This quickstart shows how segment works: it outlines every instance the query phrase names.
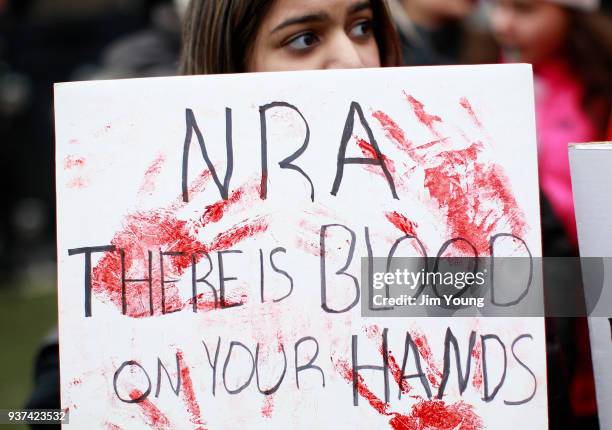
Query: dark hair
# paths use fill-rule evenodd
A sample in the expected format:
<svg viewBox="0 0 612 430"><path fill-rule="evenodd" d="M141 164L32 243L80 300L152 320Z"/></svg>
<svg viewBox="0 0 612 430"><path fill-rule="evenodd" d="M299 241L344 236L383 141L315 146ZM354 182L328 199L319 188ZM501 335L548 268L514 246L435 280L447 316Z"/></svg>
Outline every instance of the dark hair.
<svg viewBox="0 0 612 430"><path fill-rule="evenodd" d="M189 75L197 74L237 73L245 71L247 62L259 28L263 19L272 7L274 0L191 0L185 15L183 27L183 45L180 66L181 73ZM386 66L401 66L401 57L398 38L386 4L384 0L370 0L374 18L374 33L379 49L381 65Z"/></svg>
<svg viewBox="0 0 612 430"><path fill-rule="evenodd" d="M570 28L567 40L566 53L572 71L582 84L584 88L584 93L582 103L585 110L597 127L601 139L605 138L607 125L611 113L612 95L612 18L601 13L588 13L572 10L570 14Z"/></svg>

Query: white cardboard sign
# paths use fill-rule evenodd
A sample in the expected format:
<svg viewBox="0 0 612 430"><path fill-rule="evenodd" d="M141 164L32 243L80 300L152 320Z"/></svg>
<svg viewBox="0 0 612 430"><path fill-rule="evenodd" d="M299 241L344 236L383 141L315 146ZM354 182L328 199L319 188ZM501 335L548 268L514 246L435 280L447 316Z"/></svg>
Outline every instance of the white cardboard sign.
<svg viewBox="0 0 612 430"><path fill-rule="evenodd" d="M607 173L612 165L612 142L603 142L599 143L574 144L569 147L569 155L573 193L580 253L581 257L603 257L603 273L608 275L612 270L611 264L612 250L609 233L612 226L608 215L612 207L612 198L610 194L611 180ZM612 359L612 319L602 317L610 302L610 284L609 277L604 275L604 287L597 305L592 313L599 316L588 318L591 351L596 388L600 429L612 428L612 412L609 407L612 400L612 375L610 371L610 363Z"/></svg>
<svg viewBox="0 0 612 430"><path fill-rule="evenodd" d="M71 425L93 428L280 428L541 429L547 426L545 346L543 319L443 318L362 318L358 301L361 257L386 256L397 237L414 233L433 257L447 240L461 236L484 255L494 234L507 233L522 238L535 256L541 256L532 76L528 65L298 72L166 78L57 84L56 89L59 308L62 406L69 409ZM407 245L400 255L420 255ZM459 254L466 251L459 243L448 249Z"/></svg>

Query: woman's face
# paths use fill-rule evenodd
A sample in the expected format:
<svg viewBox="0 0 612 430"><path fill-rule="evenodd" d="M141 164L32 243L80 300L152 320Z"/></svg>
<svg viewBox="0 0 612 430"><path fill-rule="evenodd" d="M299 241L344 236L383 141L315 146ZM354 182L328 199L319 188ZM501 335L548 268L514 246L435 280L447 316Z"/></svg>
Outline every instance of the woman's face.
<svg viewBox="0 0 612 430"><path fill-rule="evenodd" d="M516 53L518 58L512 59L535 64L540 63L554 56L562 49L569 26L569 13L562 7L546 1L538 0L494 0L491 15L491 22L496 38L506 48Z"/></svg>
<svg viewBox="0 0 612 430"><path fill-rule="evenodd" d="M247 64L250 72L376 67L381 67L378 47L373 30L373 12L369 0L276 0L261 24Z"/></svg>

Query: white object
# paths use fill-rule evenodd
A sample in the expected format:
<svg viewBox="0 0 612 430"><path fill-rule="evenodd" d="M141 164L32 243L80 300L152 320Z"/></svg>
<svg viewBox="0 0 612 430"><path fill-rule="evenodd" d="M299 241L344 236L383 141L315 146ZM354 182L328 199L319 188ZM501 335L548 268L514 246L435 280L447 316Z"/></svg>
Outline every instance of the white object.
<svg viewBox="0 0 612 430"><path fill-rule="evenodd" d="M579 144L570 145L569 154L579 247L581 257L603 257L603 273L610 273L612 269L610 262L612 255L612 244L609 233L612 228L610 216L612 209L612 197L609 192L612 182L608 173L612 164L612 142L603 142L599 143ZM593 317L588 320L599 416L601 429L612 428L612 413L609 407L612 402L612 374L610 370L612 359L612 327L607 317ZM608 278L604 277L604 290L599 303L609 303L612 292L608 286ZM592 312L597 313L597 306Z"/></svg>
<svg viewBox="0 0 612 430"><path fill-rule="evenodd" d="M69 408L73 427L170 428L381 428L407 423L444 422L447 428L543 429L547 426L545 342L542 318L362 318L355 300L362 256L386 256L394 241L413 230L432 256L451 238L466 237L480 253L488 252L490 239L497 234L518 234L535 257L541 256L532 73L528 65L467 66L323 71L161 78L57 84L55 88L58 231L58 268L62 407ZM417 347L424 377L408 379L411 388L398 399L407 332ZM507 237L496 242L496 255L516 255L516 243ZM351 371L354 344L358 363L381 366L384 370ZM463 375L460 384L450 334L457 338ZM113 246L91 254L91 271L87 270L85 247ZM227 176L227 141L232 138L233 171ZM417 373L415 353L408 353L406 374ZM286 375L273 395L259 392L274 388L284 370L283 350L287 359ZM395 255L420 255L406 242ZM225 305L245 304L220 310L221 283L225 289ZM497 335L501 343L489 337L483 354L480 335ZM389 404L385 404L384 368L388 377ZM87 302L87 276L91 282L90 317ZM484 359L489 400L485 402ZM468 347L472 330L475 343L471 352ZM209 159L200 150L198 135ZM226 184L227 200L220 198ZM195 313L192 287L196 285Z"/></svg>

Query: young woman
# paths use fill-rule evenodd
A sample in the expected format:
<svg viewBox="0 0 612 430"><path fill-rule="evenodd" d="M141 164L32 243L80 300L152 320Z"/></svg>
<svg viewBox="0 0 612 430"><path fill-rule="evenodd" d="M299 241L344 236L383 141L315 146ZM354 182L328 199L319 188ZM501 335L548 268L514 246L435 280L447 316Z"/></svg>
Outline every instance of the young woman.
<svg viewBox="0 0 612 430"><path fill-rule="evenodd" d="M184 74L202 74L368 67L399 66L401 62L398 40L384 0L192 0L185 15L181 68Z"/></svg>

